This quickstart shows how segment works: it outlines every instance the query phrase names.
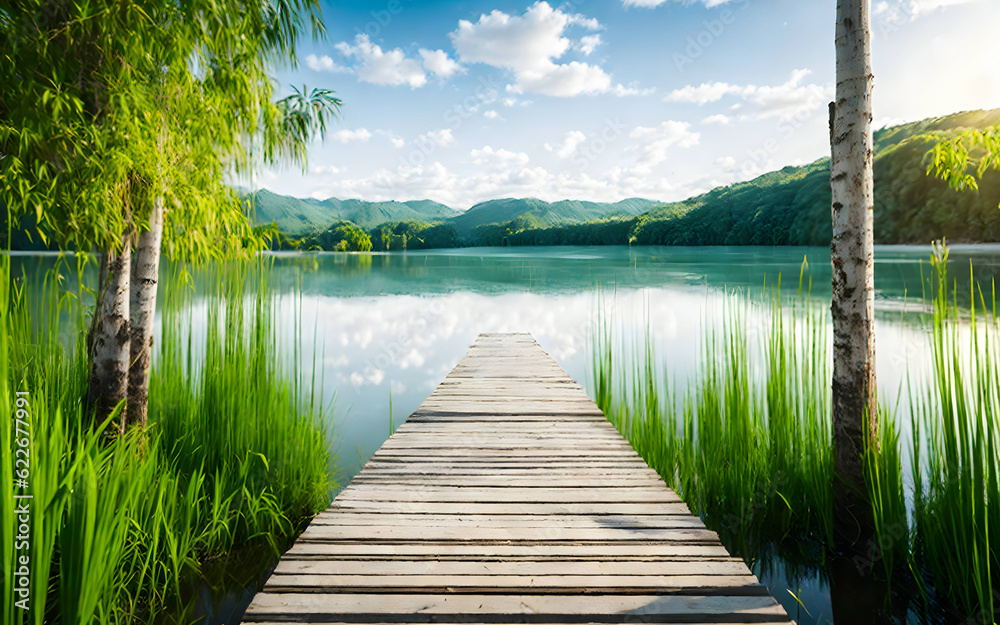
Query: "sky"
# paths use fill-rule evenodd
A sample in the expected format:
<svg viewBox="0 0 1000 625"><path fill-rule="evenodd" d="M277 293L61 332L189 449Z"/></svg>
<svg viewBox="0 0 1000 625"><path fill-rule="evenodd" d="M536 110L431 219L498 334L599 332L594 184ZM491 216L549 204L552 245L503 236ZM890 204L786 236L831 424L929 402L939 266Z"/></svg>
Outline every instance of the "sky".
<svg viewBox="0 0 1000 625"><path fill-rule="evenodd" d="M324 138L310 145L307 170L292 166L265 168L248 185L298 197L360 199L373 201L431 199L461 210L488 199L531 196L548 201L571 199L613 202L633 196L671 202L786 166L805 164L828 155L827 107L835 90L834 0L570 0L566 2L388 0L334 3L320 0L327 32L324 40L305 39L297 50L298 66L278 69L279 93L289 93L289 86L332 89L343 101L342 114ZM1000 0L872 0L875 128L971 109L1000 107Z"/></svg>

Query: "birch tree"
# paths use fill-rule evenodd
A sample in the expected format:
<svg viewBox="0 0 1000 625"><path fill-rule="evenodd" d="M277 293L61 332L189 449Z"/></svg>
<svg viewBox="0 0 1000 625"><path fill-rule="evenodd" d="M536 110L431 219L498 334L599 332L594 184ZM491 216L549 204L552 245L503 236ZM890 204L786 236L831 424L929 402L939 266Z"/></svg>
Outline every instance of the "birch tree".
<svg viewBox="0 0 1000 625"><path fill-rule="evenodd" d="M831 314L834 334L832 387L835 503L842 534L851 530L842 521L865 523L870 516L865 487L863 456L867 446L877 446L879 424L876 394L874 316L873 223L873 171L872 102L873 80L870 44L870 0L838 0L836 30L836 100L830 105L831 171L833 235L831 249L833 275Z"/></svg>
<svg viewBox="0 0 1000 625"><path fill-rule="evenodd" d="M89 338L91 365L89 397L99 420L124 401L131 386L136 398L134 409L123 411L123 423L144 423L149 348L161 243L172 257L203 258L235 254L252 238L239 198L224 182L227 174L245 172L255 165L249 145L259 143L264 159L304 160L306 143L340 104L327 90L274 101L275 85L268 72L278 63L295 63L294 46L303 32L323 33L317 0L192 0L179 4L163 0L124 3L117 0L25 0L0 9L0 159L0 183L10 223L32 211L43 234L51 234L63 246L102 253L102 277Z"/></svg>

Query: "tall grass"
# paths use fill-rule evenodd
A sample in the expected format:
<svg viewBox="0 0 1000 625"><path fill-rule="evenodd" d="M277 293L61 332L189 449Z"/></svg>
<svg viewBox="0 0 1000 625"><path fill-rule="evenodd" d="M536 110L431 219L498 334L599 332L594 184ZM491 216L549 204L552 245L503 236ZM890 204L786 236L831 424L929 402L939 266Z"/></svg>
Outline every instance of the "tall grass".
<svg viewBox="0 0 1000 625"><path fill-rule="evenodd" d="M983 622L994 623L998 598L995 589L1000 588L1000 484L1000 440L997 427L1000 416L1000 346L997 339L998 322L994 287L986 294L970 275L972 302L967 314L957 305L957 284L950 289L946 270L947 251L942 247L931 260L934 269L932 334L933 374L923 391L913 393L913 428L921 434L915 437L913 475L915 485L914 506L917 557L933 577L935 584L969 614L982 617Z"/></svg>
<svg viewBox="0 0 1000 625"><path fill-rule="evenodd" d="M660 371L651 332L630 342L615 331L613 319L601 318L593 335L591 370L597 403L636 450L723 539L729 548L751 563L779 554L787 571L826 573L827 556L833 545L833 521L829 330L825 311L772 293L758 301L734 293L728 297L721 323L704 323L699 369L681 394L671 392L667 372ZM852 562L863 572L874 572L897 588L925 597L930 586L978 622L994 623L1000 582L1000 427L1000 346L994 289L987 294L973 283L974 303L968 311L957 305L957 286L949 285L943 249L933 261L932 312L925 326L934 363L931 379L911 381L909 394L913 436L902 443L895 412L881 406L879 447L867 450L864 460L868 494L872 503L875 537ZM914 490L904 489L902 447L910 444Z"/></svg>
<svg viewBox="0 0 1000 625"><path fill-rule="evenodd" d="M777 297L752 302L744 295L730 294L719 325L705 324L699 368L682 394L671 392L665 373L657 370L657 355L651 331L639 340L645 344L635 350L621 344L610 319L602 319L596 332L592 368L598 405L638 452L710 526L718 530L729 547L753 560L772 550L823 554L813 546L825 542L833 533L828 510L833 503L830 476L831 458L828 411L829 392L822 380L829 369L823 312L783 310ZM765 319L756 336L749 336L748 326L751 313Z"/></svg>
<svg viewBox="0 0 1000 625"><path fill-rule="evenodd" d="M181 334L183 308L177 300L164 307L150 391L150 426L146 433L134 432L107 442L83 410L87 373L83 292L67 294L55 278L30 290L11 280L9 258L0 254L0 398L6 414L13 414L14 391L29 391L31 424L30 611L15 608L12 528L14 523L10 449L13 422L0 427L4 461L0 467L0 553L4 559L0 587L3 623L59 622L64 625L147 622L165 610L175 610L182 579L197 572L202 560L251 543L275 541L293 532L302 519L325 507L331 487L331 460L318 412L301 403L290 379L300 372L280 367L273 305L265 287L267 268L261 264L217 273L208 294L214 328L197 344L190 330ZM167 293L178 291L177 281L167 285Z"/></svg>

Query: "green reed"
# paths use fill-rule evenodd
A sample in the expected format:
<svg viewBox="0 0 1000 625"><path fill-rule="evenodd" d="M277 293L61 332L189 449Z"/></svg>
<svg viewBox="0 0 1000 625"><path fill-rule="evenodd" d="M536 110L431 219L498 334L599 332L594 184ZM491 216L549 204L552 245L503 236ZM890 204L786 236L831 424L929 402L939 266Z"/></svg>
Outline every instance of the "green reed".
<svg viewBox="0 0 1000 625"><path fill-rule="evenodd" d="M704 322L700 365L681 394L672 391L667 372L660 371L651 331L629 340L616 334L612 318L602 316L593 334L591 370L597 403L636 450L721 537L730 549L751 564L779 554L789 572L823 572L833 545L830 331L826 312L800 298L782 299L776 291L758 301L736 294L728 296L721 322ZM973 283L974 303L968 311L957 305L957 286L949 287L946 271L947 252L943 250L933 264L932 312L926 325L934 366L929 379L911 382L908 391L913 437L902 442L895 412L881 407L879 447L867 450L864 461L868 494L873 507L874 537L854 559L855 566L926 598L930 585L978 622L994 623L1000 576L997 542L1000 533L1000 433L1000 346L994 289L987 295ZM902 449L909 445L914 489L904 488Z"/></svg>
<svg viewBox="0 0 1000 625"><path fill-rule="evenodd" d="M4 623L69 624L149 622L165 610L176 611L181 579L196 574L202 560L263 540L273 543L295 531L301 520L326 506L331 486L331 461L319 411L300 401L294 381L302 371L281 365L273 301L266 289L267 267L260 263L220 270L205 296L216 328L197 340L190 331L180 332L184 310L176 299L164 305L152 372L149 429L107 440L83 410L87 377L85 290L68 294L53 272L43 285L29 290L10 277L10 257L0 256L0 399L8 416L14 413L15 391L29 391L31 424L30 611L16 609L13 527L12 449L13 421L0 428L4 460L0 465L0 554L3 558L0 617ZM166 284L166 293L183 293L181 273Z"/></svg>
<svg viewBox="0 0 1000 625"><path fill-rule="evenodd" d="M915 432L913 475L914 484L915 554L932 576L934 583L969 614L981 617L982 622L993 623L996 616L997 600L993 588L1000 588L1000 560L997 553L1000 535L1000 442L997 421L1000 417L1000 345L997 338L996 294L992 284L988 294L969 275L972 301L967 312L957 304L957 285L949 285L946 267L948 251L941 247L932 259L934 278L932 286L933 316L931 336L933 363L932 378L911 396L913 425Z"/></svg>
<svg viewBox="0 0 1000 625"><path fill-rule="evenodd" d="M795 315L783 310L777 298L755 302L735 294L730 297L718 326L706 323L702 339L701 365L682 394L674 393L659 369L651 331L636 340L642 347L632 348L618 344L609 319L602 319L596 331L592 368L598 404L643 458L678 492L691 508L722 534L728 545L742 554L758 554L764 546L757 543L762 535L769 536L771 548L808 548L812 542L827 540L833 529L827 509L833 504L830 478L831 457L828 414L829 390L817 380L829 369L823 313L802 310ZM753 350L747 328L749 313L763 314L765 320ZM759 362L754 350L762 352Z"/></svg>

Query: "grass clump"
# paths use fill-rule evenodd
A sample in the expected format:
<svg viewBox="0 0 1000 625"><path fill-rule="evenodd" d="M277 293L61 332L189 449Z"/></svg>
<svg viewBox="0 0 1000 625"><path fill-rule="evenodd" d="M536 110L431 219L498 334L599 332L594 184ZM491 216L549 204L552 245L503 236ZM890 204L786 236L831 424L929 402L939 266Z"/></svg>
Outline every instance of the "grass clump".
<svg viewBox="0 0 1000 625"><path fill-rule="evenodd" d="M913 426L915 432L913 456L915 555L932 577L936 586L968 613L988 623L995 622L998 597L994 589L1000 588L1000 483L1000 439L997 432L1000 413L1000 342L997 338L998 324L995 287L985 294L970 276L972 302L967 312L956 301L957 284L950 289L947 274L947 250L941 247L932 258L934 277L931 296L933 304L931 342L933 361L932 379L911 397Z"/></svg>
<svg viewBox="0 0 1000 625"><path fill-rule="evenodd" d="M177 603L183 578L196 574L204 560L261 541L275 544L294 532L302 520L326 506L332 484L331 461L319 411L299 401L296 371L280 366L272 299L265 290L267 267L258 263L218 273L206 296L216 329L197 339L188 331L182 334L181 307L177 302L165 306L151 381L149 429L106 440L83 407L86 395L85 292L66 293L53 271L43 288L29 292L10 276L10 257L0 255L0 402L7 414L13 414L18 390L30 397L30 550L14 552L14 496L22 492L13 486L14 459L7 454L17 434L13 420L0 428L0 445L5 451L0 470L0 558L0 622L15 624L58 622L63 625L150 622L166 611L184 611ZM12 564L23 554L30 557L30 610L15 607L19 582Z"/></svg>
<svg viewBox="0 0 1000 625"><path fill-rule="evenodd" d="M602 320L595 338L593 371L598 405L638 452L709 526L718 530L729 548L754 560L773 549L816 552L813 546L828 540L833 530L827 511L832 504L830 473L832 460L828 416L829 390L821 381L829 367L826 346L824 313L808 311L788 315L777 298L752 303L742 295L730 294L720 326L707 326L702 338L702 356L698 370L682 394L671 392L664 373L657 370L655 347L648 331L639 351L620 344L608 319ZM763 312L767 322L761 326L759 341L751 345L747 315ZM758 361L754 356L754 350L762 352Z"/></svg>

